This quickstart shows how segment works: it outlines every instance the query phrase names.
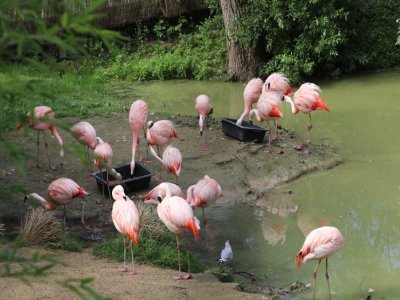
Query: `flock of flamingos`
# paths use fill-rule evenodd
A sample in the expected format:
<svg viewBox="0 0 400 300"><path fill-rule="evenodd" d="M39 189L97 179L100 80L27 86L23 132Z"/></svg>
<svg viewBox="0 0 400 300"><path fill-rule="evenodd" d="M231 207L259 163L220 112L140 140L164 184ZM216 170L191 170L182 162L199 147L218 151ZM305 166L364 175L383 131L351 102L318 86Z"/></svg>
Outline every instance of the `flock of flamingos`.
<svg viewBox="0 0 400 300"><path fill-rule="evenodd" d="M313 83L303 83L297 91L293 93L285 76L279 73L273 73L264 82L259 78L255 78L249 81L244 90L243 96L245 109L236 124L240 127L245 116L254 117L260 122L273 120L275 124L275 137L278 135L276 120L282 117L281 101L290 103L293 115L300 111L307 114L309 119L308 132L308 143L312 126L310 112L319 109L330 111L321 97L321 89ZM181 275L179 233L185 230L191 231L196 238L199 236L200 222L194 214L193 208L199 207L203 209L211 205L221 196L222 190L217 181L206 175L202 179L187 189L186 199L184 199L182 191L178 185L171 183L163 182L148 193L145 201L157 205L157 212L160 219L170 231L176 235L179 266L179 274L175 279L188 279L192 277L189 266L189 274ZM161 157L159 149L166 145L171 139L177 136L173 123L169 120L147 121L148 115L148 107L145 101L138 100L132 103L129 115L129 123L132 130L132 159L130 163L130 173L133 177L135 166L135 153L138 142L140 130L147 127L145 134L151 153L162 163L163 168L176 176L180 174L182 159L180 151L176 148L170 145L166 147ZM322 259L326 259L326 276L329 292L329 298L331 298L328 270L328 257L342 248L343 238L339 230L334 227L325 226L313 230L307 237L296 258L296 263L298 267L311 260L318 260L317 265L313 274L314 282L313 298L315 296L316 274ZM114 201L112 209L112 219L116 228L124 237L124 267L122 271L127 272L126 261L126 236L131 240L131 248L137 244L140 229L138 209L133 201L126 195L122 186L118 185L111 191ZM94 162L99 169L113 170L111 161L113 153L111 146L96 135L96 131L90 123L82 121L71 127L71 133L85 148L85 152L90 164L89 148L93 150ZM64 223L65 221L65 206L73 202L74 198L87 196L87 192L73 180L66 178L59 178L51 183L48 188L47 200L34 192L24 197L37 202L46 210L53 210L60 206L64 206ZM52 109L46 106L35 106L33 117L29 111L26 116L26 125L38 131L37 146L39 156L39 133L43 134L50 167L51 163L45 133L48 128L61 147L60 154L60 164L64 162L63 142L54 125L55 114ZM205 95L199 95L195 100L195 107L199 115L199 127L201 136L207 127L207 116L212 112L212 108L209 97ZM207 139L204 134L202 151L208 151ZM132 271L128 274L135 275L132 252ZM82 222L84 226L84 202L83 200L82 213ZM21 128L24 124L18 124L17 129ZM252 109L252 104L256 104L256 108ZM157 147L157 153L153 147Z"/></svg>

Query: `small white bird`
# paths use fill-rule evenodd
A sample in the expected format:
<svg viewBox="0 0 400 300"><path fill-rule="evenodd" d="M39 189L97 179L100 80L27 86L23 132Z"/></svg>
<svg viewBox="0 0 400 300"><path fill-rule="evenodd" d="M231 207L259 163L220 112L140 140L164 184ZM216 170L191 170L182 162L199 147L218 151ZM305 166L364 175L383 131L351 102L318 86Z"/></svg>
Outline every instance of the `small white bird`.
<svg viewBox="0 0 400 300"><path fill-rule="evenodd" d="M233 258L233 252L231 246L228 239L225 243L225 247L221 252L221 258L218 260L223 263L231 261Z"/></svg>

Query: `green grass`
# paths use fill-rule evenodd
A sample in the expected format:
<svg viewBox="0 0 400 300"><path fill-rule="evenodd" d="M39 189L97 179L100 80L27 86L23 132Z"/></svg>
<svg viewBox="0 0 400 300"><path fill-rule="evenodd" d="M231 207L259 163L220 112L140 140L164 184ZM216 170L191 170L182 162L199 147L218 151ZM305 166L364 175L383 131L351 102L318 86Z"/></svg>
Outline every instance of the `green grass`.
<svg viewBox="0 0 400 300"><path fill-rule="evenodd" d="M158 241L151 239L140 237L138 247L133 247L134 258L136 262L142 262L168 268L178 269L178 257L176 249L176 245L175 236L171 234L168 234L163 241ZM123 261L123 239L121 235L119 238L105 241L99 245L94 247L93 254L99 257ZM196 258L191 251L190 256L190 264L192 272L203 272L205 268ZM187 266L186 253L183 240L181 242L181 263L182 271L187 271ZM130 259L130 255L128 251L127 259Z"/></svg>
<svg viewBox="0 0 400 300"><path fill-rule="evenodd" d="M46 246L47 248L59 250L63 250L71 252L82 252L84 245L83 243L67 235L64 235L64 236L60 241L56 242L48 243Z"/></svg>
<svg viewBox="0 0 400 300"><path fill-rule="evenodd" d="M0 88L5 98L0 99L0 113L4 122L0 122L1 130L15 128L16 123L33 107L37 105L46 105L51 107L56 113L56 117L76 116L85 117L101 114L105 115L115 112L125 111L129 110L129 106L125 99L117 96L112 93L109 83L105 82L83 67L69 66L62 64L53 65L49 70L43 67L42 71L37 71L32 68L19 64L8 64L2 66L0 73ZM59 75L62 69L63 75Z"/></svg>
<svg viewBox="0 0 400 300"><path fill-rule="evenodd" d="M237 283L240 290L242 291L246 291L246 285L245 280L241 277L232 273L232 271L229 266L220 263L212 267L206 271L216 276L221 282L226 282Z"/></svg>

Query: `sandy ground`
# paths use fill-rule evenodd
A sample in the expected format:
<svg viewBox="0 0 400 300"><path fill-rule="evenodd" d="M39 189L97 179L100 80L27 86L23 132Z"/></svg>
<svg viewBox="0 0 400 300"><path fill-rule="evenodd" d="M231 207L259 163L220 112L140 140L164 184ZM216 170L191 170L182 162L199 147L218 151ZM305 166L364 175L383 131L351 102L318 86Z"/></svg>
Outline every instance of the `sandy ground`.
<svg viewBox="0 0 400 300"><path fill-rule="evenodd" d="M195 183L206 174L218 181L222 188L223 195L218 201L219 205L254 204L273 187L295 179L304 174L317 170L332 168L341 162L341 158L332 147L325 145L304 145L300 148L294 146L302 144L302 140L295 135L290 128L280 130L280 139L270 145L266 143L243 143L226 136L222 132L220 119L213 119L209 124L209 129L205 132L209 146L209 152L201 152L202 141L198 129L198 119L194 117L178 116L169 116L176 126L179 137L170 143L181 151L183 157L182 172L178 182L183 190ZM171 279L175 271L156 268L143 265L139 266L140 276L133 278L119 274L116 270L118 263L105 261L94 257L88 251L81 254L62 253L63 258L70 267L61 269L67 276L84 277L92 277L96 279L93 286L102 294L111 296L116 299L132 298L143 299L174 299L197 298L214 299L259 298L259 296L237 292L233 284L220 283L213 275L199 274L192 280L185 282L176 282ZM59 129L65 145L65 165L60 168L58 156L59 149L54 139L48 139L52 156L52 164L55 168L49 171L43 144L40 149L40 168L36 168L36 132L27 128L24 132L11 132L6 135L7 139L19 145L32 155L32 159L25 161L27 176L20 176L7 156L1 155L0 162L3 167L0 174L0 187L20 186L28 193L36 192L46 197L47 185L59 177L70 177L91 193L85 214L88 231L80 230L78 238L89 239L92 232L112 229L110 209L97 205L104 201L93 179L89 177L89 170L78 157L77 153L83 149L65 130ZM94 117L87 120L96 128L97 134L112 145L114 152L113 165L129 164L131 157L131 136L128 120L128 112L107 117ZM31 288L14 279L1 280L2 294L7 293L3 299L20 299L53 298L58 295L62 299L72 297L66 292L60 296L61 290L50 278L47 283L35 282ZM0 222L5 224L8 233L17 231L19 223L26 211L26 205L21 194L14 193L11 197L0 202ZM79 224L81 204L79 200L67 207L67 225ZM156 184L162 167L155 161L147 166L155 173L148 188L132 195L137 198L142 196ZM137 159L146 157L146 145L141 135ZM159 114L150 114L149 119L156 121L167 117ZM79 119L68 118L61 120L69 125L73 125ZM164 180L174 182L176 177L164 173ZM59 209L54 214L61 216L63 210Z"/></svg>
<svg viewBox="0 0 400 300"><path fill-rule="evenodd" d="M90 277L95 280L89 285L100 295L114 299L263 299L261 295L240 292L234 283L221 283L212 274L195 274L191 280L175 281L172 276L177 275L177 271L140 264L135 265L138 275L132 276L118 271L118 268L122 267L122 263L97 258L92 255L90 249L80 253L71 253L58 251L60 259L68 265L55 267L52 274L43 279L34 279L30 281L30 286L23 283L17 278L0 278L0 299L73 299L74 295L70 291L56 282L68 279L79 279ZM27 254L32 253L33 249L22 249L22 253Z"/></svg>

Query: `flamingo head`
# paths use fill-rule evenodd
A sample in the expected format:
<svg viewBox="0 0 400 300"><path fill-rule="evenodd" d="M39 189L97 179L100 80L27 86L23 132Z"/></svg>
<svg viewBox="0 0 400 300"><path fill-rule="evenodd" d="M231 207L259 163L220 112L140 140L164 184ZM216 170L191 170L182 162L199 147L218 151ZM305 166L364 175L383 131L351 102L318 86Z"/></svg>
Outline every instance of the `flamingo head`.
<svg viewBox="0 0 400 300"><path fill-rule="evenodd" d="M121 185L116 185L112 191L112 193L113 199L117 201L118 200L124 200L124 201L128 200L128 198L125 194L124 189Z"/></svg>
<svg viewBox="0 0 400 300"><path fill-rule="evenodd" d="M150 129L154 124L154 122L152 121L148 121L147 123L147 127Z"/></svg>

